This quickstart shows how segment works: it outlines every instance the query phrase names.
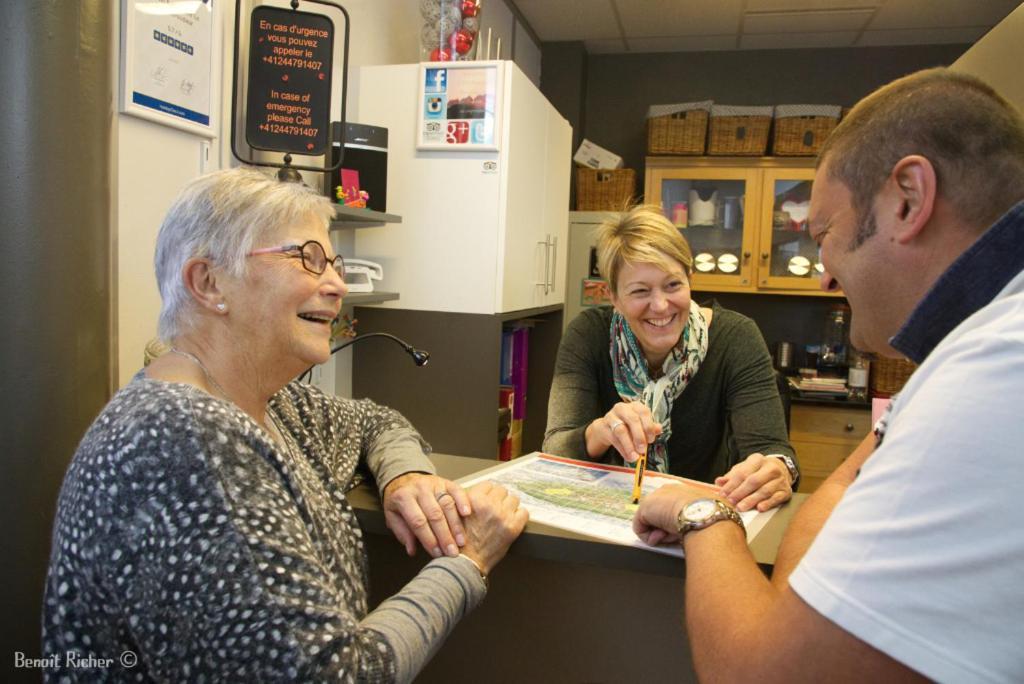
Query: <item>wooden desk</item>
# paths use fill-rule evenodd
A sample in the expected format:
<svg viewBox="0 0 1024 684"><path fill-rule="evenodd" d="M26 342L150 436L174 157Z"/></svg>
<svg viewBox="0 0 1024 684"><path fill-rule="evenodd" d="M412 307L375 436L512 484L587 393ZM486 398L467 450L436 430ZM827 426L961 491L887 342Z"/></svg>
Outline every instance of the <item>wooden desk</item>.
<svg viewBox="0 0 1024 684"><path fill-rule="evenodd" d="M479 608L462 621L416 681L449 684L456 682L678 682L696 681L683 624L683 596L684 560L599 541L530 521L506 557L492 573L489 594ZM386 528L376 491L361 486L348 495L366 534L370 563L372 607L399 590L429 560L423 551L411 560ZM786 525L807 496L798 494L778 511L750 545L755 559L767 570L772 565ZM457 479L495 465L495 461L437 454L430 457L443 477Z"/></svg>

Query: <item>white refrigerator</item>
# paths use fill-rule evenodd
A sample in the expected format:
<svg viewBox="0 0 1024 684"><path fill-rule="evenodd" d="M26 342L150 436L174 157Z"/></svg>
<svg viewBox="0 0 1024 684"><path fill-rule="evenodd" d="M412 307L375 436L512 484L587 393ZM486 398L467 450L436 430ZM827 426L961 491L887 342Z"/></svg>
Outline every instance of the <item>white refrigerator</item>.
<svg viewBox="0 0 1024 684"><path fill-rule="evenodd" d="M424 71L419 64L371 66L359 69L355 121L389 129L387 211L402 216L402 223L357 230L354 241L355 257L381 262L385 276L378 289L399 292L400 299L380 306L400 309L481 314L501 314L564 303L572 133L571 127L516 65L509 61L459 63L494 68L498 97L493 107L495 151L454 145L449 149L420 149L424 141L423 89ZM444 62L426 66L443 70Z"/></svg>

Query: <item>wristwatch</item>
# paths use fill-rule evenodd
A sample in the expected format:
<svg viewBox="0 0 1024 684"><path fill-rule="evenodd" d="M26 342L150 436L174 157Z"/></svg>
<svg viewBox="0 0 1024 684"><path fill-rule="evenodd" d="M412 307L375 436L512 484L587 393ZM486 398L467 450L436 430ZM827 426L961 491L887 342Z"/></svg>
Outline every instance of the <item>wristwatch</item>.
<svg viewBox="0 0 1024 684"><path fill-rule="evenodd" d="M793 459L787 455L783 454L770 454L768 458L775 458L781 460L785 466L790 476L792 489L796 491L799 481L800 473Z"/></svg>
<svg viewBox="0 0 1024 684"><path fill-rule="evenodd" d="M740 516L732 506L718 499L702 498L691 501L682 508L677 517L677 526L678 534L682 538L689 532L703 529L721 521L730 520L736 523L745 533L745 526Z"/></svg>

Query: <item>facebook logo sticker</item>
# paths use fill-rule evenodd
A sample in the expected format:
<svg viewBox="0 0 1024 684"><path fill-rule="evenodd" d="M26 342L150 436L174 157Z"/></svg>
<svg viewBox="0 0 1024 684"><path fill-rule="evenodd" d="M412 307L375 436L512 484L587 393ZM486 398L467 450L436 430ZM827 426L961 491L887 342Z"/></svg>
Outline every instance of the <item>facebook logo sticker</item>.
<svg viewBox="0 0 1024 684"><path fill-rule="evenodd" d="M441 93L446 92L447 78L447 68L426 68L425 73L424 93Z"/></svg>

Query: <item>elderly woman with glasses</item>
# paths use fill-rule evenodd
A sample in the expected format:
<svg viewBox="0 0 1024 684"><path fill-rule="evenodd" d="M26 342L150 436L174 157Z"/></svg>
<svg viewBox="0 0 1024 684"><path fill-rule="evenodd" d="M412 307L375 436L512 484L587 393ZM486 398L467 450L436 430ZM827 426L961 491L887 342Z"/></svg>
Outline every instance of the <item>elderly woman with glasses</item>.
<svg viewBox="0 0 1024 684"><path fill-rule="evenodd" d="M585 310L571 322L561 342L550 396L544 450L557 455L632 464L645 452L649 469L717 484L722 496L741 510L766 510L789 499L799 479L768 349L754 321L713 302L704 308L691 301L690 281L693 259L687 242L656 206L637 206L607 221L599 230L597 250L599 270L608 282L612 306Z"/></svg>
<svg viewBox="0 0 1024 684"><path fill-rule="evenodd" d="M157 237L156 272L162 300L160 335L171 347L116 394L85 435L67 473L59 501L45 600L44 653L58 655L57 669L68 667L66 654L107 659L133 653L110 667L126 669L113 677L168 681L325 681L408 681L415 676L457 622L480 602L486 590L485 577L522 530L527 516L515 497L493 484L467 490L435 475L424 441L400 414L367 400L345 400L292 380L307 367L329 359L331 326L346 294L343 259L332 253L328 233L332 204L301 184L278 182L251 168L215 172L193 181L172 205ZM388 526L411 555L419 542L433 558L395 597L368 611L366 556L360 528L344 494L362 480L366 470L381 491ZM87 671L69 669L59 674L90 679ZM92 674L111 678L110 668Z"/></svg>

